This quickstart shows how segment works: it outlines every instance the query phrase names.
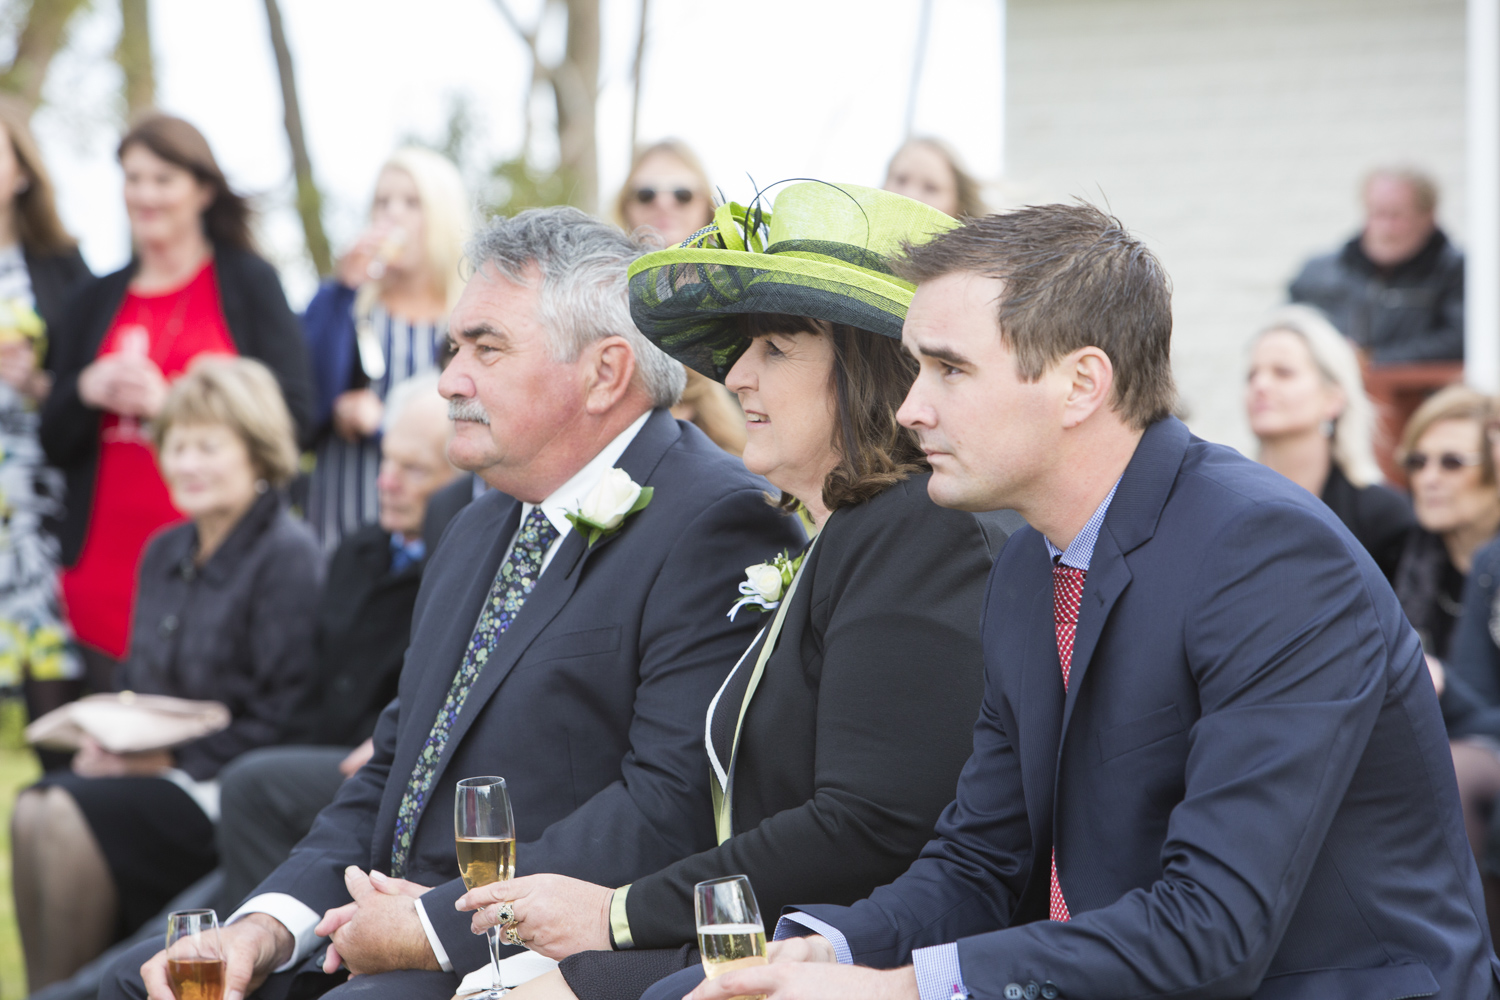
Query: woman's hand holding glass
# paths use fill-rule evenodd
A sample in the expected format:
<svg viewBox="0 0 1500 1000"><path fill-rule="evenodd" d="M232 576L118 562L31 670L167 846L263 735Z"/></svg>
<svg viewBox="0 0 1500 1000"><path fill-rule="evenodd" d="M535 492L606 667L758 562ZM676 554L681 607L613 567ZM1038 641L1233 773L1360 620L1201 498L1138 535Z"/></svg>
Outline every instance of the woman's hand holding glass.
<svg viewBox="0 0 1500 1000"><path fill-rule="evenodd" d="M581 951L610 949L610 908L614 890L581 880L553 874L539 874L482 886L468 892L454 903L458 910L476 910L471 925L474 934L481 934L503 922L496 916L499 903L510 903L517 931L528 949L546 957L559 960Z"/></svg>

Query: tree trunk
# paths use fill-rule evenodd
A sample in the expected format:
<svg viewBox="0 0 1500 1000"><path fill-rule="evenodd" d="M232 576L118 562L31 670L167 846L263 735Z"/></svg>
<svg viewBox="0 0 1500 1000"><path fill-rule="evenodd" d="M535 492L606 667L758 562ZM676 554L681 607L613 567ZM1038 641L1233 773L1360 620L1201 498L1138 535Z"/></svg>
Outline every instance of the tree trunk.
<svg viewBox="0 0 1500 1000"><path fill-rule="evenodd" d="M295 173L297 194L296 205L302 224L308 252L320 277L331 275L333 268L332 256L321 218L321 195L315 183L311 162L303 130L292 59L277 0L264 0L273 50L275 54L284 104L284 120Z"/></svg>
<svg viewBox="0 0 1500 1000"><path fill-rule="evenodd" d="M18 36L15 57L10 67L0 74L0 92L16 95L33 108L38 104L48 68L52 59L63 43L67 25L74 13L84 5L85 0L31 0L26 21Z"/></svg>
<svg viewBox="0 0 1500 1000"><path fill-rule="evenodd" d="M122 27L115 57L124 75L124 89L128 121L134 121L155 107L154 61L149 20L149 0L120 0Z"/></svg>
<svg viewBox="0 0 1500 1000"><path fill-rule="evenodd" d="M560 163L559 168L569 183L570 203L590 213L597 211L598 181L596 131L596 108L600 60L600 0L566 0L567 18L566 55L561 65L550 74L556 102Z"/></svg>
<svg viewBox="0 0 1500 1000"><path fill-rule="evenodd" d="M639 114L645 51L648 35L649 13L649 0L639 0L639 20L632 74L632 103L630 133L630 162L633 162L640 144L639 133Z"/></svg>

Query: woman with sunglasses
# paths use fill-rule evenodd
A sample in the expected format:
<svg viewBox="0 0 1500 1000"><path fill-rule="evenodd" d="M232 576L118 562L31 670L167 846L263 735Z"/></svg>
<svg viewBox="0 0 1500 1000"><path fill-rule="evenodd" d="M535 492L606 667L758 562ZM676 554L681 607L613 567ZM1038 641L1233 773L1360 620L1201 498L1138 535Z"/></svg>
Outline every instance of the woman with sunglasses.
<svg viewBox="0 0 1500 1000"><path fill-rule="evenodd" d="M1392 579L1415 521L1408 500L1385 485L1374 451L1375 410L1364 390L1359 364L1351 344L1318 311L1306 306L1288 306L1272 315L1252 340L1245 394L1247 420L1260 445L1256 460L1320 497L1364 546L1388 579Z"/></svg>
<svg viewBox="0 0 1500 1000"><path fill-rule="evenodd" d="M615 223L628 231L650 230L668 247L677 245L711 222L714 210L709 179L699 159L687 145L676 139L666 139L641 149L636 155L629 175L615 202ZM735 455L741 455L746 442L743 414L733 396L723 387L688 368L688 383L678 404L672 408L674 417L692 422L722 448Z"/></svg>

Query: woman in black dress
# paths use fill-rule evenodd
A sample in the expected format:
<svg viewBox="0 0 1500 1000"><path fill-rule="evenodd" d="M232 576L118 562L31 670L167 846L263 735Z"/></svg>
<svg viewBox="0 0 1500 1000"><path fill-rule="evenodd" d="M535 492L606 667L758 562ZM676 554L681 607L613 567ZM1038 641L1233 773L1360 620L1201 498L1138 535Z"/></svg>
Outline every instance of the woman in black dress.
<svg viewBox="0 0 1500 1000"><path fill-rule="evenodd" d="M308 529L292 519L279 491L298 467L291 420L272 372L255 360L207 356L198 359L172 387L153 426L154 443L173 501L192 520L154 536L142 557L129 654L115 674L116 689L221 702L231 714L229 728L170 750L116 755L89 741L75 756L71 768L20 794L14 816L13 881L31 991L66 977L159 911L172 897L216 867L217 772L246 750L275 743L313 668L312 632L322 567L320 552Z"/></svg>
<svg viewBox="0 0 1500 1000"><path fill-rule="evenodd" d="M1004 528L973 514L939 508L927 496L928 468L915 438L895 417L917 369L897 340L910 288L893 276L888 256L903 238L918 241L953 224L949 218L903 197L861 188L806 183L785 188L770 214L763 253L742 251L744 232L728 210L696 249L652 253L632 267L632 310L638 326L668 353L737 392L747 415L746 466L778 486L784 506L803 508L819 532L806 552L789 554L796 568L750 567L739 614L761 614L767 626L730 673L708 712L705 740L715 797L719 845L617 889L554 875L536 875L470 892L460 904L476 909L476 931L511 913L510 939L563 962L559 970L520 987L516 1000L544 997L633 1000L655 980L698 963L692 891L698 881L734 874L748 874L764 914L773 919L784 904L807 898L853 901L904 870L927 840L968 755L983 682L978 628L984 585ZM817 243L823 264L804 269L805 258L779 255ZM879 306L867 292L883 285L889 297ZM729 609L738 595L704 595ZM704 294L661 297L664 287Z"/></svg>

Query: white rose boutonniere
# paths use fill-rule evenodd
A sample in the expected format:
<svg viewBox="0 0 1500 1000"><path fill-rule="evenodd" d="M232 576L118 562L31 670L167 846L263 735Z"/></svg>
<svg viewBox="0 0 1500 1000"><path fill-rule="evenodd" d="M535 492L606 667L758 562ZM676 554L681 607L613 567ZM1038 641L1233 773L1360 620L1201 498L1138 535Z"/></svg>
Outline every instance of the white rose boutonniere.
<svg viewBox="0 0 1500 1000"><path fill-rule="evenodd" d="M740 609L748 605L758 606L764 612L777 608L803 560L805 553L792 557L785 550L770 561L746 568L746 579L737 586L742 597L731 608L727 615L732 621Z"/></svg>
<svg viewBox="0 0 1500 1000"><path fill-rule="evenodd" d="M623 469L613 468L608 471L581 502L578 510L564 512L565 516L576 529L585 534L589 546L595 544L598 540L619 530L627 517L645 508L653 498L654 488L637 485Z"/></svg>

